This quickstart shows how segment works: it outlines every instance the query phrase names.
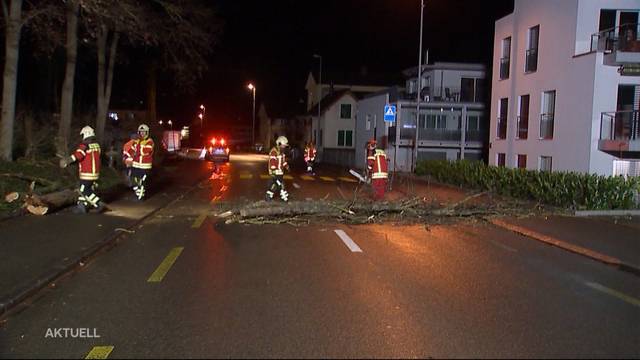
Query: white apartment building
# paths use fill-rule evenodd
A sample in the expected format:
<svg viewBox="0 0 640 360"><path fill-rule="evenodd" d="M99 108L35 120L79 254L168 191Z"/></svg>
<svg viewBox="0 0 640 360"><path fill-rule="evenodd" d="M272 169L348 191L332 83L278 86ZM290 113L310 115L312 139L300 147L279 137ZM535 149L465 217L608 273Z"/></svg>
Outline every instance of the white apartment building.
<svg viewBox="0 0 640 360"><path fill-rule="evenodd" d="M572 171L605 175L640 175L640 131L639 127L640 83L640 47L638 21L640 10L640 0L515 0L514 12L495 22L489 161L490 165L525 168L533 170Z"/></svg>
<svg viewBox="0 0 640 360"><path fill-rule="evenodd" d="M371 138L375 138L381 147L387 151L391 168L397 171L411 171L416 160L416 130L417 132L417 160L438 159L454 160L459 159L482 160L485 146L488 125L484 102L485 65L480 64L436 62L422 66L422 86L419 119L416 125L417 111L417 67L405 70L405 88L390 88L367 96L357 103L356 130L356 167L363 167L366 141ZM386 104L395 105L397 110L396 123L384 122L384 108Z"/></svg>

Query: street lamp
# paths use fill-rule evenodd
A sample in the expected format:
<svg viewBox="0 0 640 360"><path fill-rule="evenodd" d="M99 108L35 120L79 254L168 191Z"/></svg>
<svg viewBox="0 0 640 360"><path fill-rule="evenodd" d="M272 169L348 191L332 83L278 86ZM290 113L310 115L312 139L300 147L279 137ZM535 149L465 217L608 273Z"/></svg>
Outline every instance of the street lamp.
<svg viewBox="0 0 640 360"><path fill-rule="evenodd" d="M248 89L252 90L253 100L253 106L252 125L252 142L251 147L255 146L255 101L256 87L251 83L248 85Z"/></svg>
<svg viewBox="0 0 640 360"><path fill-rule="evenodd" d="M203 127L203 121L206 114L206 108L205 106L201 104L200 107L200 108L202 111L202 113L198 115L201 120L201 130Z"/></svg>
<svg viewBox="0 0 640 360"><path fill-rule="evenodd" d="M321 106L322 92L322 56L314 53L313 57L319 59L319 81L318 85L319 89L318 94L318 115L317 126L320 127ZM312 140L315 144L316 140L316 139L312 139Z"/></svg>
<svg viewBox="0 0 640 360"><path fill-rule="evenodd" d="M161 125L163 125L163 121L161 120L159 120L158 124Z"/></svg>
<svg viewBox="0 0 640 360"><path fill-rule="evenodd" d="M172 124L173 124L172 120L170 120L167 122L170 126L171 132L172 130Z"/></svg>

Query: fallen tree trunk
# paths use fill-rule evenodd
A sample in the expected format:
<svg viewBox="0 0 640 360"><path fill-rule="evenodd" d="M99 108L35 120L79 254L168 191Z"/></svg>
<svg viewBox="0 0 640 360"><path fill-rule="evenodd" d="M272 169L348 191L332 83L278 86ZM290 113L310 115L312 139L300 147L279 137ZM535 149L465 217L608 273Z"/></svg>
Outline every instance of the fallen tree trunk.
<svg viewBox="0 0 640 360"><path fill-rule="evenodd" d="M337 210L332 208L324 203L320 202L293 202L283 205L276 205L265 207L260 207L242 208L239 212L241 218L249 218L267 216L277 216L300 215L308 215L331 212L337 212Z"/></svg>
<svg viewBox="0 0 640 360"><path fill-rule="evenodd" d="M77 190L64 190L44 195L29 195L25 201L25 206L30 213L37 215L44 215L73 204L77 201L78 195Z"/></svg>

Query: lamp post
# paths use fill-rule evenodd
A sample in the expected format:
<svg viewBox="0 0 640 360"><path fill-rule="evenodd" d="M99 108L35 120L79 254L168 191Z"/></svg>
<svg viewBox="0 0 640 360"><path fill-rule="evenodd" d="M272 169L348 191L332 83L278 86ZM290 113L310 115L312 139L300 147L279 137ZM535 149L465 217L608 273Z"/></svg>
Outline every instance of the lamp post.
<svg viewBox="0 0 640 360"><path fill-rule="evenodd" d="M319 129L320 125L321 108L322 90L322 56L314 53L313 57L319 59L319 76L318 89L319 87L318 94L318 117L317 124ZM316 139L312 139L313 142L316 143Z"/></svg>
<svg viewBox="0 0 640 360"><path fill-rule="evenodd" d="M422 80L422 49L423 29L424 1L425 0L421 0L420 15L419 57L418 72L417 90L416 113L415 133L414 146L414 153L411 172L415 172L418 155L418 142L419 138L418 135L419 127L420 105L421 100Z"/></svg>
<svg viewBox="0 0 640 360"><path fill-rule="evenodd" d="M202 112L203 113L199 114L199 118L201 119L201 130L203 127L203 121L206 114L206 107L204 105L200 105L200 110L201 108Z"/></svg>
<svg viewBox="0 0 640 360"><path fill-rule="evenodd" d="M253 101L252 112L252 142L251 147L255 146L255 100L256 88L251 82L248 86L248 87L252 92Z"/></svg>

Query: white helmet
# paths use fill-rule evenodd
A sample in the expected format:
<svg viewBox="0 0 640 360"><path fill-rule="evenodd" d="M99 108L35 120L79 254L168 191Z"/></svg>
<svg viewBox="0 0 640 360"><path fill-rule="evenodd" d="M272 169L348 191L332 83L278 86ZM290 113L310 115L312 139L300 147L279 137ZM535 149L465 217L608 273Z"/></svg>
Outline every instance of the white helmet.
<svg viewBox="0 0 640 360"><path fill-rule="evenodd" d="M93 137L95 136L95 132L93 128L89 126L86 126L81 129L80 133L83 137L83 140L85 140L88 138Z"/></svg>
<svg viewBox="0 0 640 360"><path fill-rule="evenodd" d="M284 136L279 136L276 140L276 145L279 146L289 146L288 141L288 139Z"/></svg>
<svg viewBox="0 0 640 360"><path fill-rule="evenodd" d="M138 128L138 134L144 138L148 136L149 134L149 127L145 124L140 124Z"/></svg>

